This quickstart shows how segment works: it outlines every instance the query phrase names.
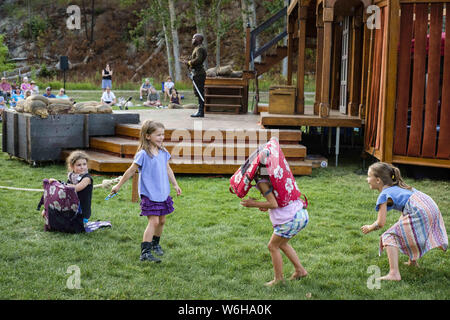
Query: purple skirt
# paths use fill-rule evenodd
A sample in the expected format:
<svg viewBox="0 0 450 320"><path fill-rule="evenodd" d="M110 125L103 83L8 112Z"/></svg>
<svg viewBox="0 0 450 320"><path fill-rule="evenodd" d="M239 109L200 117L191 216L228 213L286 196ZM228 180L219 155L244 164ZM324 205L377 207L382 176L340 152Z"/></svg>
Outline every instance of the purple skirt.
<svg viewBox="0 0 450 320"><path fill-rule="evenodd" d="M173 202L173 201L170 195L165 201L161 202L156 202L151 200L147 197L143 195L141 195L141 200L140 204L141 208L141 216L148 216L152 215L161 216L169 214L173 212L174 211Z"/></svg>

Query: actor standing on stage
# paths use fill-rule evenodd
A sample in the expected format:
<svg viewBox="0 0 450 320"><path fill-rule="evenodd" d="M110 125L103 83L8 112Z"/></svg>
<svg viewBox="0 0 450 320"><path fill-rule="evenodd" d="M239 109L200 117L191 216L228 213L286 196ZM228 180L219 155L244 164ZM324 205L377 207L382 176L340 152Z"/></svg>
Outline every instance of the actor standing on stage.
<svg viewBox="0 0 450 320"><path fill-rule="evenodd" d="M192 79L197 87L201 95L201 98L194 85L194 92L198 99L199 106L198 111L196 114L191 115L191 117L204 117L204 101L202 100L202 96L204 100L204 85L206 77L206 73L204 69L203 64L207 56L207 51L202 45L204 37L200 34L194 34L192 40L192 44L194 47L190 60L186 62L191 72L193 77Z"/></svg>

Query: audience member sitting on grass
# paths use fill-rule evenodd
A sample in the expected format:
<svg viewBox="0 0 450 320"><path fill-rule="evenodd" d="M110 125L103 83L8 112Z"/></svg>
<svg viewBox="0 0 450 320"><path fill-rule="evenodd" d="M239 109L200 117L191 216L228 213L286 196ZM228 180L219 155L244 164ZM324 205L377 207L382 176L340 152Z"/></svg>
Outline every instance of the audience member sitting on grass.
<svg viewBox="0 0 450 320"><path fill-rule="evenodd" d="M58 94L57 96L56 94L56 98L61 99L69 99L69 98L65 93L65 92L64 88L61 88Z"/></svg>
<svg viewBox="0 0 450 320"><path fill-rule="evenodd" d="M31 85L28 81L28 78L26 77L23 78L23 82L20 86L21 91L25 93L27 90L31 90Z"/></svg>
<svg viewBox="0 0 450 320"><path fill-rule="evenodd" d="M169 109L177 109L181 107L181 97L177 90L174 88L173 88L171 93L170 100L170 104Z"/></svg>
<svg viewBox="0 0 450 320"><path fill-rule="evenodd" d="M56 98L56 96L55 95L51 93L52 88L51 87L47 87L46 89L46 93L43 94L44 97L51 98Z"/></svg>
<svg viewBox="0 0 450 320"><path fill-rule="evenodd" d="M16 90L14 94L13 92L10 103L11 107L15 107L17 102L24 99L24 95L21 93L20 88L16 88Z"/></svg>
<svg viewBox="0 0 450 320"><path fill-rule="evenodd" d="M110 87L106 87L106 91L104 92L103 93L101 99L101 103L104 104L111 106L115 104L116 104L116 98L114 94L111 90Z"/></svg>
<svg viewBox="0 0 450 320"><path fill-rule="evenodd" d="M146 78L145 81L140 88L140 99L142 102L143 98L143 97L147 97L150 93L150 89L153 87L151 83L150 82L149 78Z"/></svg>
<svg viewBox="0 0 450 320"><path fill-rule="evenodd" d="M166 102L167 98L170 99L170 96L172 89L174 86L175 85L170 76L169 76L164 84L164 99Z"/></svg>
<svg viewBox="0 0 450 320"><path fill-rule="evenodd" d="M30 90L26 90L28 91L25 91L24 99L25 99L30 96L32 95L32 91Z"/></svg>
<svg viewBox="0 0 450 320"><path fill-rule="evenodd" d="M160 107L161 105L159 94L154 87L152 87L149 94L146 102L144 102L144 106L153 106Z"/></svg>
<svg viewBox="0 0 450 320"><path fill-rule="evenodd" d="M1 78L0 89L0 95L4 97L6 99L10 98L12 94L12 89L11 85L7 82L5 77L3 77Z"/></svg>
<svg viewBox="0 0 450 320"><path fill-rule="evenodd" d="M35 81L32 81L30 82L32 94L35 95L39 94L39 88L35 83Z"/></svg>

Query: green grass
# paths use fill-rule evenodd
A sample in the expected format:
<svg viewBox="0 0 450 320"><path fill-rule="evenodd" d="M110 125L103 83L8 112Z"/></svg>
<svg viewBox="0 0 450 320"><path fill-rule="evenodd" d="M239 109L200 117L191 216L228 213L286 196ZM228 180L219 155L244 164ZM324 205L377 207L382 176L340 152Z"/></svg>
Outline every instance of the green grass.
<svg viewBox="0 0 450 320"><path fill-rule="evenodd" d="M381 282L381 289L368 289L367 280L374 274L367 271L370 266L378 266L383 276L389 269L386 253L378 256L379 235L398 219L399 212L389 213L386 228L363 236L360 226L373 222L376 218L374 206L378 193L368 188L365 174L359 174L360 165L359 156L342 153L338 168L314 169L311 176L296 177L299 188L308 196L310 223L291 242L309 273L307 278L273 288L267 288L262 285L273 278L271 259L266 246L273 231L267 214L240 206L239 199L228 191L229 176L200 176L176 175L184 194L177 198L172 189L175 211L168 216L161 243L166 252L161 265L139 262L140 244L147 220L139 215L139 204L131 202L131 182L125 184L118 196L108 201L103 200L110 190L94 189L92 206L92 220L110 220L113 227L88 234L67 234L43 232L43 219L36 209L41 193L0 190L0 299L207 299L281 300L368 299L449 299L450 260L447 253L435 248L419 259L421 267L417 269L404 266L407 256L400 255L401 282ZM66 170L63 164L50 164L34 167L5 153L0 153L0 185L41 189L42 179L50 177L65 180ZM450 224L450 182L445 180L417 180L406 178L407 183L430 195L440 207L448 231ZM70 275L67 271L73 264L80 268L81 289L68 289L66 285ZM293 267L283 255L285 276L290 277ZM95 184L111 176L96 175L93 171ZM253 188L248 196L261 198Z"/></svg>

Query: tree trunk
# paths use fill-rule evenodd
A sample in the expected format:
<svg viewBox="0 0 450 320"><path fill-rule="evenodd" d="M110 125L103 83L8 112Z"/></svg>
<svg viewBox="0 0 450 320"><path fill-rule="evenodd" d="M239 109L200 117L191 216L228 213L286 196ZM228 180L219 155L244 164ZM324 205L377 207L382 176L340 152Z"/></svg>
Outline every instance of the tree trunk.
<svg viewBox="0 0 450 320"><path fill-rule="evenodd" d="M204 28L204 20L201 13L201 8L204 3L203 2L205 1L201 0L195 0L194 8L195 10L195 16L197 33L198 33L202 34L204 38L203 41L203 46L207 51L208 45L206 34ZM208 66L207 59L205 59L204 64L205 69L208 69Z"/></svg>
<svg viewBox="0 0 450 320"><path fill-rule="evenodd" d="M171 30L172 34L173 45L173 49L175 69L175 81L181 81L181 68L179 58L179 45L178 34L176 26L176 16L174 2L177 0L168 0L169 5L170 23Z"/></svg>
<svg viewBox="0 0 450 320"><path fill-rule="evenodd" d="M216 6L216 67L219 67L220 65L220 53L221 45L220 47L221 33L221 11L220 13L221 0L218 0Z"/></svg>
<svg viewBox="0 0 450 320"><path fill-rule="evenodd" d="M171 42L170 34L167 27L167 6L164 4L163 6L162 0L158 0L158 6L157 15L162 24L164 34L166 49L167 60L169 73L172 79L175 79L173 72L173 60Z"/></svg>
<svg viewBox="0 0 450 320"><path fill-rule="evenodd" d="M94 34L95 16L95 0L92 0L91 3L91 30L90 43L91 45L94 41Z"/></svg>

